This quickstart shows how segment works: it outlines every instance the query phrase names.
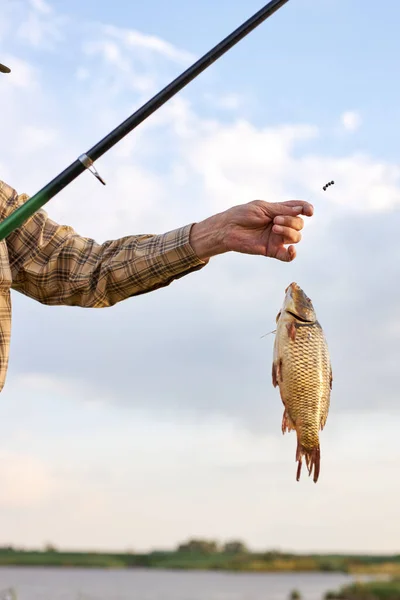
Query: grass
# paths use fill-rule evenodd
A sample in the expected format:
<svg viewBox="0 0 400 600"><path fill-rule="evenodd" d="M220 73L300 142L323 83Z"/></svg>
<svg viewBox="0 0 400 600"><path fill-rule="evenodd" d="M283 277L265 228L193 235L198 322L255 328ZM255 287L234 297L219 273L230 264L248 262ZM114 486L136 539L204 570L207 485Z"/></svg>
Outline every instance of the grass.
<svg viewBox="0 0 400 600"><path fill-rule="evenodd" d="M400 581L395 579L394 580L384 581L373 581L365 583L358 583L343 587L342 589L337 592L328 592L325 596L325 600L400 600Z"/></svg>
<svg viewBox="0 0 400 600"><path fill-rule="evenodd" d="M299 555L276 552L255 553L246 551L234 553L219 551L159 551L146 554L126 553L66 552L54 550L32 551L9 548L0 548L0 566L43 566L93 568L131 568L138 567L172 569L239 571L248 572L294 572L299 571L316 572L338 572L354 574L383 575L400 577L400 556L385 557L377 556L317 555Z"/></svg>

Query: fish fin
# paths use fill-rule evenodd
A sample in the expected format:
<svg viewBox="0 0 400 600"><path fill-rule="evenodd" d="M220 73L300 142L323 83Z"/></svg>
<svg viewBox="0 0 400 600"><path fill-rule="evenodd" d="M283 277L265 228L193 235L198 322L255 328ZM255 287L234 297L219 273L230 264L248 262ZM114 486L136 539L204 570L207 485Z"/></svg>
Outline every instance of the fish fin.
<svg viewBox="0 0 400 600"><path fill-rule="evenodd" d="M295 341L296 335L296 327L294 323L292 322L289 324L287 324L288 335L292 341Z"/></svg>
<svg viewBox="0 0 400 600"><path fill-rule="evenodd" d="M275 387L278 385L279 381L283 381L282 376L282 360L280 359L277 363L273 361L272 370L272 378L273 386Z"/></svg>
<svg viewBox="0 0 400 600"><path fill-rule="evenodd" d="M298 466L297 470L296 479L298 482L300 479L302 464L302 458L300 457L298 461Z"/></svg>
<svg viewBox="0 0 400 600"><path fill-rule="evenodd" d="M295 427L292 420L289 415L286 409L286 407L284 410L282 422L282 431L283 435L286 431L289 432L296 429L295 428Z"/></svg>
<svg viewBox="0 0 400 600"><path fill-rule="evenodd" d="M277 369L275 363L273 363L272 366L272 382L274 387L276 387L278 384L277 373Z"/></svg>
<svg viewBox="0 0 400 600"><path fill-rule="evenodd" d="M303 455L306 462L306 464L310 477L313 473L313 480L315 484L318 480L320 471L320 445L315 446L312 450L308 450L298 441L296 453L296 461L298 462L298 466L296 478L299 482L301 471L302 461Z"/></svg>

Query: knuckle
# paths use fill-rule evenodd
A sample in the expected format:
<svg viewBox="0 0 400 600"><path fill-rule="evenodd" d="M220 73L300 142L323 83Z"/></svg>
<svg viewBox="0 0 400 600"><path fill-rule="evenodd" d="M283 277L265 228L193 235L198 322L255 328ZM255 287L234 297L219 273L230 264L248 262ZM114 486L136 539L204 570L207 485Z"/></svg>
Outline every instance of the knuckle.
<svg viewBox="0 0 400 600"><path fill-rule="evenodd" d="M298 243L302 238L302 236L300 232L292 228L289 228L287 232L286 237L288 241L288 243Z"/></svg>

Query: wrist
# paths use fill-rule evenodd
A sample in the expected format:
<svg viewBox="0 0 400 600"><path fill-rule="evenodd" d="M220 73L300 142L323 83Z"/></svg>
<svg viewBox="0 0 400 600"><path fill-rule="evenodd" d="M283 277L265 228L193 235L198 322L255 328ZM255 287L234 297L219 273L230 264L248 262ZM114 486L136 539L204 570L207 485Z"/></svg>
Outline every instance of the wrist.
<svg viewBox="0 0 400 600"><path fill-rule="evenodd" d="M200 260L207 260L213 256L226 252L227 250L225 242L225 225L222 213L208 218L203 221L193 224L191 229L189 241L191 246Z"/></svg>

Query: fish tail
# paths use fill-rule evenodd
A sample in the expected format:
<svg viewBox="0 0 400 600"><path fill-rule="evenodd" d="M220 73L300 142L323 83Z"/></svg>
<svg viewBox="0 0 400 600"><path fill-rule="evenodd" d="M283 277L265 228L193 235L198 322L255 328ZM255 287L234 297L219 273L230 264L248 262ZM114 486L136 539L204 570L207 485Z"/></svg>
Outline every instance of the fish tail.
<svg viewBox="0 0 400 600"><path fill-rule="evenodd" d="M298 439L296 454L296 460L298 463L297 473L296 476L296 480L299 481L301 473L302 463L302 459L304 455L307 468L310 477L313 471L313 481L317 483L320 471L320 447L319 443L313 448L311 450L304 447Z"/></svg>

